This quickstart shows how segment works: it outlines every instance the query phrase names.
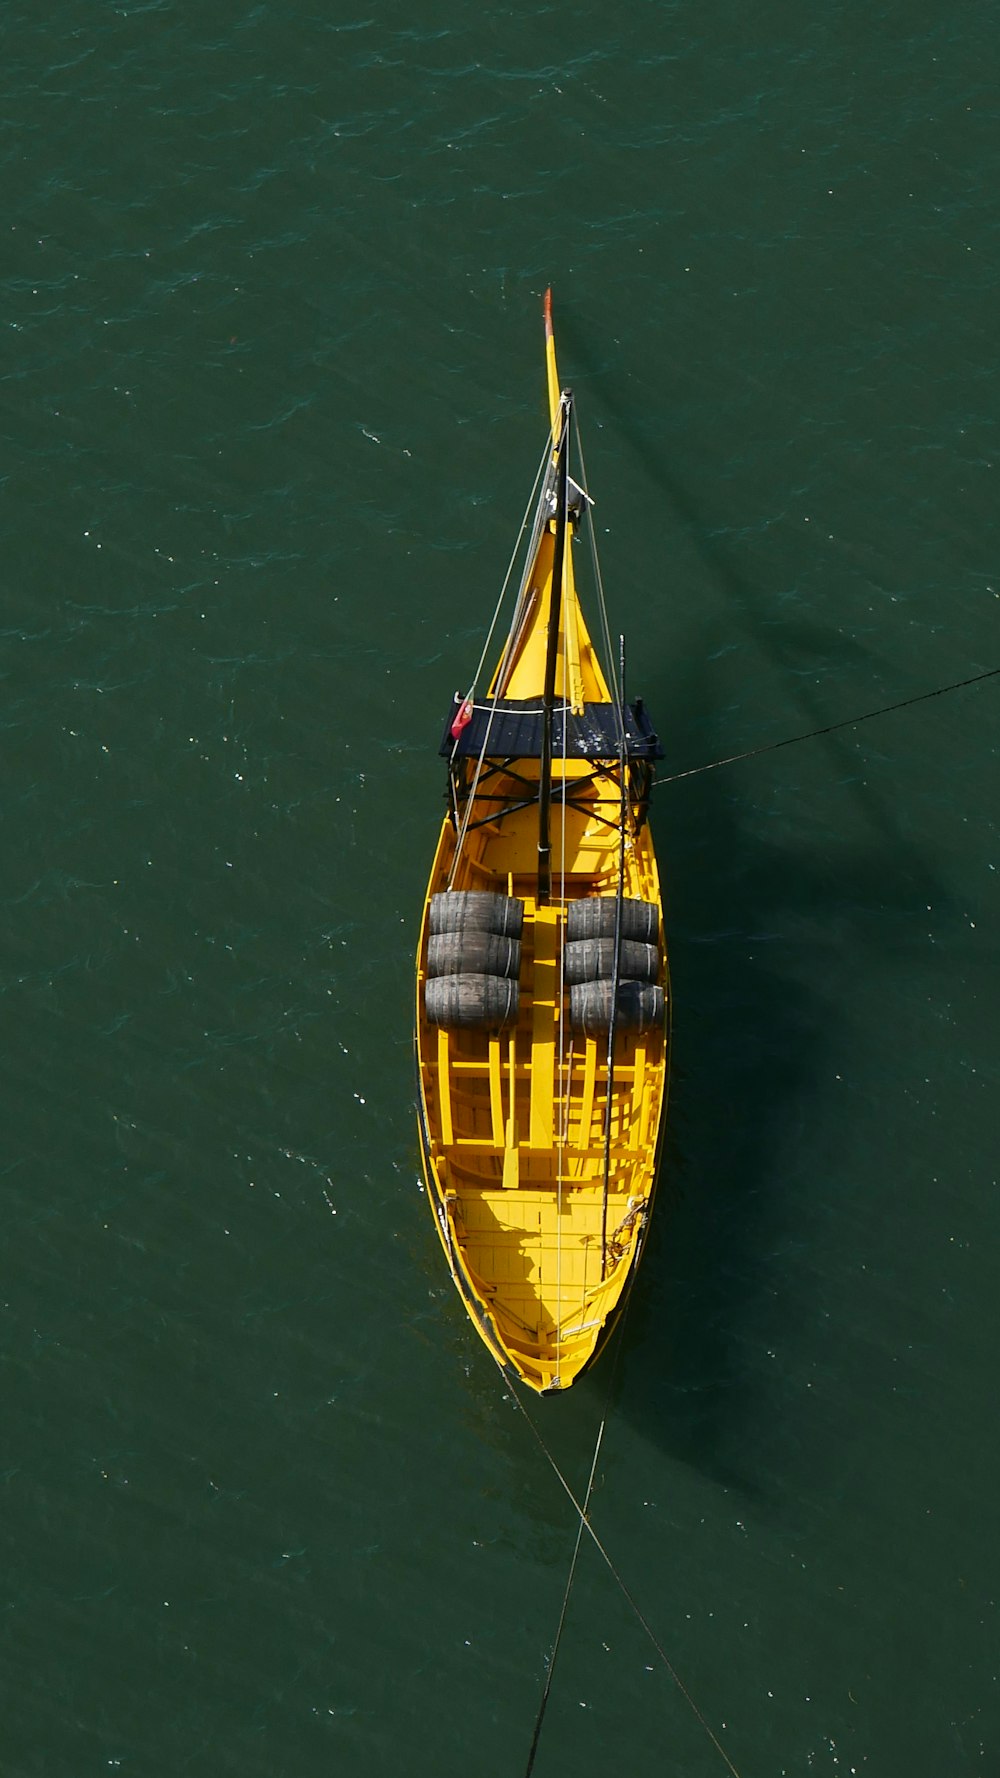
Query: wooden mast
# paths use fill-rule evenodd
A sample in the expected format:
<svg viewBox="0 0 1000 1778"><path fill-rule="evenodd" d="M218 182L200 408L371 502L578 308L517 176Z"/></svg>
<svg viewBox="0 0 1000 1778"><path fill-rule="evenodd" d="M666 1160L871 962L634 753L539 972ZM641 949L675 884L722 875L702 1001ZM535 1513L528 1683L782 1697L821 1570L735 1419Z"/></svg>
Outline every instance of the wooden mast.
<svg viewBox="0 0 1000 1778"><path fill-rule="evenodd" d="M556 459L555 530L543 699L543 725L539 788L538 878L537 901L539 906L548 905L551 892L551 855L550 818L553 715L564 573L568 482L569 426L572 397L571 391L562 391L562 425ZM564 694L564 725L566 718L566 698Z"/></svg>

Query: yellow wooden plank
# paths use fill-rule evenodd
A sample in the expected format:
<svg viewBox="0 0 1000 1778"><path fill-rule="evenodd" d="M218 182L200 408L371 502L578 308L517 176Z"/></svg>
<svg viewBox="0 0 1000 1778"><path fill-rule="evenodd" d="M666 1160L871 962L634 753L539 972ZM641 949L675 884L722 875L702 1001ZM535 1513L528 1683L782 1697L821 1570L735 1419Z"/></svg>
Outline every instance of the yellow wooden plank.
<svg viewBox="0 0 1000 1778"><path fill-rule="evenodd" d="M585 1045L584 1075L580 1130L578 1142L580 1147L589 1147L593 1116L597 1061L597 1041L592 1037L586 1037Z"/></svg>
<svg viewBox="0 0 1000 1778"><path fill-rule="evenodd" d="M517 1190L520 1185L519 1142L519 1129L516 1114L516 1080L518 1072L516 1058L516 1030L510 1034L508 1045L508 1072L509 1114L504 1139L505 1146L504 1153L502 1185L507 1190Z"/></svg>
<svg viewBox="0 0 1000 1778"><path fill-rule="evenodd" d="M449 1042L447 1032L438 1026L437 1035L437 1055L438 1093L441 1123L441 1139L444 1146L450 1146L454 1139L453 1134L449 1070Z"/></svg>
<svg viewBox="0 0 1000 1778"><path fill-rule="evenodd" d="M511 1117L508 1122L504 1151L502 1184L505 1189L510 1190L518 1189L520 1182L520 1174L518 1136L518 1127L515 1119Z"/></svg>
<svg viewBox="0 0 1000 1778"><path fill-rule="evenodd" d="M554 1058L555 1001L558 990L556 960L556 941L559 915L557 909L541 907L536 909L534 920L534 969L533 974L532 1058L529 1143L533 1149L546 1150L552 1148L553 1134Z"/></svg>
<svg viewBox="0 0 1000 1778"><path fill-rule="evenodd" d="M491 1037L489 1041L489 1073L491 1116L493 1140L498 1148L503 1146L505 1138L501 1083L501 1070L500 1043L498 1037Z"/></svg>
<svg viewBox="0 0 1000 1778"><path fill-rule="evenodd" d="M647 1084L643 1097L640 1120L639 1137L639 1148L648 1150L650 1143L650 1131L653 1112L659 1101L659 1084L655 1076Z"/></svg>
<svg viewBox="0 0 1000 1778"><path fill-rule="evenodd" d="M643 1141L644 1109L644 1101L647 1096L645 1080L646 1045L637 1041L635 1052L635 1059L631 1106L631 1123L630 1136L633 1149L638 1148Z"/></svg>

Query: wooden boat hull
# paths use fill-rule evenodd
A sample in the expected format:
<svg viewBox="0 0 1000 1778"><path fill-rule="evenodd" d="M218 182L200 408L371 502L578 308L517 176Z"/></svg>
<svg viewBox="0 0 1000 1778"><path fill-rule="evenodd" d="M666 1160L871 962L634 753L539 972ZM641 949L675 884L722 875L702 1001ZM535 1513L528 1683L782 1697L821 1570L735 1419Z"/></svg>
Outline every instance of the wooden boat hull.
<svg viewBox="0 0 1000 1778"><path fill-rule="evenodd" d="M428 1200L451 1275L481 1338L510 1377L543 1394L566 1389L596 1357L622 1310L644 1245L653 1201L668 1085L670 998L659 875L646 813L657 742L643 710L610 691L578 604L570 545L588 497L581 493L571 518L565 457L558 472L565 517L551 517L557 497L553 473L544 484L510 634L486 699L461 702L441 748L449 760L450 811L441 828L425 900L417 955L416 1034L419 1133ZM512 975L480 1016L465 1020L485 977L437 979L430 923L467 901L480 913L490 895L516 914L521 939L510 950ZM559 397L550 329L548 352L554 435L571 398ZM626 918L643 921L642 942L627 945ZM644 979L622 980L623 957ZM579 933L594 930L600 942L580 945Z"/></svg>
<svg viewBox="0 0 1000 1778"><path fill-rule="evenodd" d="M654 1195L666 1100L670 995L664 959L666 1020L658 1030L617 1037L612 1089L609 1191L604 1193L607 1058L605 1037L577 1036L564 1046L561 1083L557 1027L564 1015L566 996L559 988L557 961L568 902L609 883L590 858L591 874L570 873L575 895L540 910L534 902L530 872L469 869L468 883L522 894L525 904L521 1008L514 1031L436 1031L423 1016L424 969L418 966L417 1005L418 1123L428 1199L450 1272L480 1336L508 1374L542 1394L566 1388L593 1362L616 1322L644 1245ZM660 904L660 889L652 843L646 829L626 872L625 895ZM420 939L419 959L426 959L429 898L445 890L454 854L455 828L445 822L432 869ZM533 850L534 836L527 819L503 833L509 863ZM565 1123L565 1142L559 1146L559 1121ZM594 836L583 827L580 846Z"/></svg>

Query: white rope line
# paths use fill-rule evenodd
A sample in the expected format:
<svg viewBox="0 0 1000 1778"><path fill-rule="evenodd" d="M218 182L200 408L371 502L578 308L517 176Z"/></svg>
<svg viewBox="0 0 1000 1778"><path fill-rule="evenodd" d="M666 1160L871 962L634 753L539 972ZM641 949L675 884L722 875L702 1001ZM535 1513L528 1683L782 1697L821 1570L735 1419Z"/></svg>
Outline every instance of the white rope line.
<svg viewBox="0 0 1000 1778"><path fill-rule="evenodd" d="M677 1688L725 1764L733 1778L740 1778L739 1770L674 1666L595 1528L589 1515L590 1494L589 1483L585 1503L581 1504L523 1402L516 1387L508 1382L507 1397L524 1418L534 1438L578 1516L580 1529L585 1530ZM533 1744L532 1759L540 1728L541 1712ZM621 1325L617 1332L620 1355L623 1330ZM603 1436L603 1420L597 1447ZM623 1323L629 1307L627 1302Z"/></svg>
<svg viewBox="0 0 1000 1778"><path fill-rule="evenodd" d="M521 706L519 702L517 716L538 716L544 714L544 707ZM490 699L484 702L472 702L472 711L492 711L495 706L496 699ZM572 706L565 703L553 705L553 715L572 713Z"/></svg>
<svg viewBox="0 0 1000 1778"><path fill-rule="evenodd" d="M671 774L658 782L667 784L675 782L814 738L822 737L842 729L855 726L881 716L1000 675L1000 667L995 667L962 680L950 683L886 706L809 731L755 747L735 755L720 758L706 764Z"/></svg>
<svg viewBox="0 0 1000 1778"><path fill-rule="evenodd" d="M578 1522L575 1542L566 1582L560 1615L548 1662L546 1679L537 1715L524 1778L530 1778L534 1767L542 1726L554 1677L555 1669L572 1593L589 1508L596 1478L598 1463L607 1421L607 1409L600 1424L595 1442L582 1511Z"/></svg>
<svg viewBox="0 0 1000 1778"><path fill-rule="evenodd" d="M468 695L472 697L491 646L493 637L517 557L520 551L522 540L529 518L535 507L539 483L544 473L551 444L552 434L551 430L533 481L531 492L518 530L517 537L505 575L497 604Z"/></svg>
<svg viewBox="0 0 1000 1778"><path fill-rule="evenodd" d="M452 889L468 830L477 791L487 753L493 723L507 668L515 647L518 615L522 597L533 564L530 544L528 554L505 648L496 677L496 689L489 706L490 712L458 836L446 888ZM473 700L476 686L491 643L527 523L528 514L535 503L540 480L544 473L553 435L551 430L539 464L497 605L471 687L464 703ZM457 737L451 758L453 762L458 743Z"/></svg>
<svg viewBox="0 0 1000 1778"><path fill-rule="evenodd" d="M559 1145L557 1160L557 1199L556 1258L557 1262L556 1305L556 1380L558 1380L562 1346L561 1333L562 1200L566 1150L569 1131L569 1078L572 1066L572 1050L568 1072L566 1061L566 1026L564 1016L565 980L566 856L567 815L567 764L568 756L567 683L568 669L566 588L568 555L564 551L562 596L560 603L563 625L563 720L560 896L563 910L563 942L560 946L559 993L559 1070L560 1092ZM564 529L568 526L568 483L567 479L566 509L562 514ZM565 447L568 453L570 441L567 436Z"/></svg>
<svg viewBox="0 0 1000 1778"><path fill-rule="evenodd" d="M602 636L612 698L617 715L621 734L625 736L625 716L614 670L614 657L611 640L603 582L598 552L592 502L587 498L587 516L589 531L589 539L600 613ZM581 467L581 480L583 491L587 493L587 482L584 456L579 427L577 423L577 445Z"/></svg>

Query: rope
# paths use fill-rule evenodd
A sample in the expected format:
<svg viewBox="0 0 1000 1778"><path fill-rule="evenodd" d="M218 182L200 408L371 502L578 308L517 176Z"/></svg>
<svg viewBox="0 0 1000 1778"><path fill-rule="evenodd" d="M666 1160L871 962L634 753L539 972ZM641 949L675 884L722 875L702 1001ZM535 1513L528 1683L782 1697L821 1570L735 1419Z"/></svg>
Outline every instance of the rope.
<svg viewBox="0 0 1000 1778"><path fill-rule="evenodd" d="M619 747L620 797L619 821L620 833L615 912L613 964L611 982L611 1006L606 1057L606 1086L601 1229L601 1284L607 1278L607 1217L610 1182L614 1069L614 1051L618 1025L618 1003L621 975L622 922L623 913L627 806L627 764L625 730L622 722ZM625 685L625 640L620 636L620 675L621 703L624 707ZM624 1123L624 1108L620 1115L620 1138Z"/></svg>
<svg viewBox="0 0 1000 1778"><path fill-rule="evenodd" d="M624 1318L618 1333L616 1357L603 1414L597 1435L582 1506L514 1386L509 1387L509 1398L525 1420L532 1435L578 1516L577 1531L545 1682L536 1718L524 1778L531 1778L576 1575L584 1531L587 1532L615 1582L677 1688L733 1778L740 1778L740 1773L664 1649L589 1518L589 1510L622 1344ZM672 775L662 782L671 782L842 729L999 675L1000 667L852 718Z"/></svg>
<svg viewBox="0 0 1000 1778"><path fill-rule="evenodd" d="M673 1665L590 1521L587 1512L590 1496L590 1483L585 1500L585 1505L581 1506L558 1464L515 1389L510 1387L509 1397L525 1419L534 1438L578 1515L580 1536L586 1530L622 1594L650 1641L666 1670L725 1764L733 1778L742 1778L737 1768ZM529 1778L541 1725L539 1720L536 1725L529 1764L524 1778ZM543 1714L549 1688L547 1684L539 1717ZM564 1609L557 1634L561 1634L561 1629L567 1603L564 1599ZM597 1441L603 1438L604 1423L603 1419ZM621 1327L617 1334L621 1352Z"/></svg>
<svg viewBox="0 0 1000 1778"><path fill-rule="evenodd" d="M608 664L611 693L623 739L625 735L625 714L613 666L614 661L602 575L597 547L596 530L593 517L593 507L588 495L587 508L588 533L597 594L605 658ZM584 455L580 430L577 422L577 448L580 460L581 484L585 495L588 490Z"/></svg>
<svg viewBox="0 0 1000 1778"><path fill-rule="evenodd" d="M489 716L471 787L467 798L464 818L458 829L455 851L446 886L448 890L452 889L468 830L476 794L488 748L491 731L508 664L515 648L521 598L531 566L531 549L529 545L528 555L506 645L496 677L496 690L491 701ZM537 490L545 469L551 441L551 433L538 468L487 636L466 701L474 701L475 688L488 653L527 523L528 516L535 502Z"/></svg>
<svg viewBox="0 0 1000 1778"><path fill-rule="evenodd" d="M560 946L559 991L560 1024L559 1035L559 1073L562 1104L559 1125L559 1147L557 1159L556 1286L556 1362L555 1379L559 1382L562 1344L561 1314L562 1266L563 1190L566 1148L568 1143L572 1068L572 1046L571 1042L568 1072L566 1062L566 1024L563 1012L565 1005L565 941ZM564 921L566 910L566 859L567 839L568 745L570 689L568 685L568 657L565 595L560 601L563 618L563 728L560 893ZM562 517L564 526L569 516L564 508Z"/></svg>
<svg viewBox="0 0 1000 1778"><path fill-rule="evenodd" d="M580 1512L575 1543L557 1627L548 1664L547 1675L536 1719L524 1778L531 1778L545 1713L551 1689L558 1652L565 1624L585 1527L588 1522L586 1516L593 1490L601 1446L613 1397L623 1345L623 1332L630 1305L627 1301L618 1332L614 1360L594 1448L582 1512ZM535 1432L534 1427L522 1403L515 1393L515 1400Z"/></svg>
<svg viewBox="0 0 1000 1778"><path fill-rule="evenodd" d="M497 604L473 679L469 695L472 695L486 660L505 597L512 572L521 546L521 542L529 517L535 505L538 486L545 469L547 459L551 446L551 434L547 442L534 478L530 495L522 519L513 551L506 572Z"/></svg>
<svg viewBox="0 0 1000 1778"><path fill-rule="evenodd" d="M509 1387L509 1399L525 1420L532 1435L578 1516L577 1532L546 1677L533 1732L524 1778L531 1778L574 1583L584 1531L587 1532L615 1582L674 1683L733 1778L740 1778L740 1773L664 1649L589 1518L589 1510L622 1344L624 1318L618 1333L616 1358L604 1411L597 1436L582 1506L514 1386ZM661 782L670 783L806 740L818 737L1000 675L999 667L855 717L672 775Z"/></svg>
<svg viewBox="0 0 1000 1778"><path fill-rule="evenodd" d="M583 1513L580 1518L557 1627L548 1663L546 1679L535 1722L524 1778L531 1778L552 1683L560 1644L565 1624L584 1532L586 1517L594 1485L601 1446L606 1424L607 1414L606 1410L597 1434L584 1501Z"/></svg>
<svg viewBox="0 0 1000 1778"><path fill-rule="evenodd" d="M770 743L659 779L658 784L668 784L748 759L804 741L832 733L972 685L1000 675L1000 667L995 667L970 677L859 715L775 742Z"/></svg>

